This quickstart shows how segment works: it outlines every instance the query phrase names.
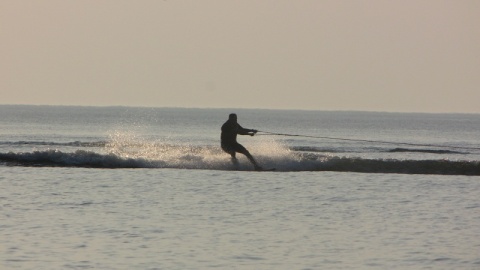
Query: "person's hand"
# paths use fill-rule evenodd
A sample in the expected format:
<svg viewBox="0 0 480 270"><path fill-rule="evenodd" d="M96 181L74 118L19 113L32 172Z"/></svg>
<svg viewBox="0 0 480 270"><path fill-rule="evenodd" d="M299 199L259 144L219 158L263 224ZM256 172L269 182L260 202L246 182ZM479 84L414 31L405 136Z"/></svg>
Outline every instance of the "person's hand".
<svg viewBox="0 0 480 270"><path fill-rule="evenodd" d="M259 130L253 130L250 132L250 136L254 136L258 131Z"/></svg>

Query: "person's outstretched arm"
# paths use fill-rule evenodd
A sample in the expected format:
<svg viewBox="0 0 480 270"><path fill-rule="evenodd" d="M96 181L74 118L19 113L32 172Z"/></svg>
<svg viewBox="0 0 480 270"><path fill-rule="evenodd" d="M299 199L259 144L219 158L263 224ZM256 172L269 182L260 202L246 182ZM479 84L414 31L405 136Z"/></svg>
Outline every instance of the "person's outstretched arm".
<svg viewBox="0 0 480 270"><path fill-rule="evenodd" d="M254 136L258 131L254 129L246 129L242 127L239 124L238 127L238 131L237 133L241 135L247 135Z"/></svg>

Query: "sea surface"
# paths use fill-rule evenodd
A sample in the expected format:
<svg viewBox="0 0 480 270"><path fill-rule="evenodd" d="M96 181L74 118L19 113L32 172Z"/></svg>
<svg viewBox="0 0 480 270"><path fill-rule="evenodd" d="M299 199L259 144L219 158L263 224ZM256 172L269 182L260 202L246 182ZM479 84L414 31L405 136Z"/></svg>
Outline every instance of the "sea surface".
<svg viewBox="0 0 480 270"><path fill-rule="evenodd" d="M480 114L438 114L277 110L43 106L0 105L0 269L480 269ZM220 128L232 112L237 113L239 122L243 127L260 130L255 136L238 136L239 142L245 146L264 168L276 171L256 171L244 156L238 155L240 164L235 166L219 146Z"/></svg>

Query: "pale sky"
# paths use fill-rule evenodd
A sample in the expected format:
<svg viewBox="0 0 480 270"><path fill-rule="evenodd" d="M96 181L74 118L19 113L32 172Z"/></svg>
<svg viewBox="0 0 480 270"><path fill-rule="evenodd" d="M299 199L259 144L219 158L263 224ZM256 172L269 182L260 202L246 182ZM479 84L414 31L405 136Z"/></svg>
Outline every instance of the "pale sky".
<svg viewBox="0 0 480 270"><path fill-rule="evenodd" d="M372 0L331 1L283 0L149 0L46 0L38 1L16 0L0 0L0 104L30 104L108 106L114 105L164 107L233 108L387 111L398 112L455 112L480 113L480 0L408 0L404 1Z"/></svg>

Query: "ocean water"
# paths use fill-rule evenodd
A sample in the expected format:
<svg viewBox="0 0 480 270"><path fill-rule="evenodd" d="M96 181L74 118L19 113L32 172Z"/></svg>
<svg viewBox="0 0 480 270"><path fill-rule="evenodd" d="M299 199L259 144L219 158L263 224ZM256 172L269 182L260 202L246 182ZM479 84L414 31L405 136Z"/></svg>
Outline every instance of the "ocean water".
<svg viewBox="0 0 480 270"><path fill-rule="evenodd" d="M0 269L480 269L480 114L435 114L304 111L105 107L72 107L0 105ZM265 168L276 168L271 172L256 172L246 158L239 156L240 166L234 166L219 146L220 127L231 112L237 112L241 126L261 130L256 136L239 136L239 140Z"/></svg>

